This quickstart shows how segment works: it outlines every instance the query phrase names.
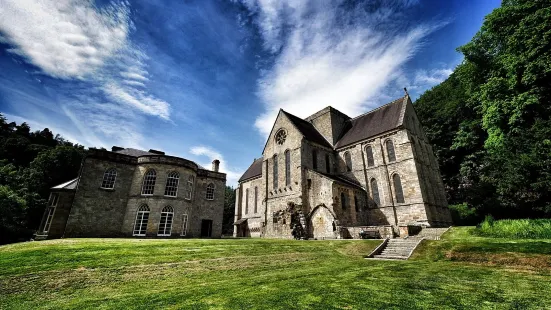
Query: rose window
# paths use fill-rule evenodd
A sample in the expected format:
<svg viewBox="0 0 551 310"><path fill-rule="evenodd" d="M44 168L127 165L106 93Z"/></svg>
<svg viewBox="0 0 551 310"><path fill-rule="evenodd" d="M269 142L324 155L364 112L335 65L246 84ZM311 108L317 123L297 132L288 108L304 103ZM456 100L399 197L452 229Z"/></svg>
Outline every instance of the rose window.
<svg viewBox="0 0 551 310"><path fill-rule="evenodd" d="M286 132L283 130L281 130L277 132L275 138L277 144L281 145L285 142L286 136Z"/></svg>

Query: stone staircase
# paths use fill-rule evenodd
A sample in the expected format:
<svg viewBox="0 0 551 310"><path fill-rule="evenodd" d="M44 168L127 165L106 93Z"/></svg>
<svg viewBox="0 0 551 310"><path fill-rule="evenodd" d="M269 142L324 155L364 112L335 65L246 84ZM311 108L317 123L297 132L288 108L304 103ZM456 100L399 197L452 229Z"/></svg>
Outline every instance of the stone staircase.
<svg viewBox="0 0 551 310"><path fill-rule="evenodd" d="M388 259L405 260L409 258L414 250L423 239L424 238L410 237L406 239L389 239L384 247L378 254L373 255L373 258L380 259Z"/></svg>
<svg viewBox="0 0 551 310"><path fill-rule="evenodd" d="M449 228L449 227L445 228L423 228L417 235L409 237L412 238L412 237L416 238L422 238L430 240L440 240L441 235L446 232Z"/></svg>

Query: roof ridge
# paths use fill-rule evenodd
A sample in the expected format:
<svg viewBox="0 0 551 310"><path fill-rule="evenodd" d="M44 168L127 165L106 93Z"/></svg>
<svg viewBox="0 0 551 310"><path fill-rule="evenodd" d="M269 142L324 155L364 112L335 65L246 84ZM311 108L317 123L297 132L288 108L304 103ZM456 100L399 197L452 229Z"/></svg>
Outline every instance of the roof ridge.
<svg viewBox="0 0 551 310"><path fill-rule="evenodd" d="M374 112L378 110L394 103L400 100L405 100L403 99L407 96L403 96L403 97L398 98L392 101L387 103L387 104L382 105L374 109L359 115L355 117L350 119L349 121L352 121L356 119L366 115Z"/></svg>

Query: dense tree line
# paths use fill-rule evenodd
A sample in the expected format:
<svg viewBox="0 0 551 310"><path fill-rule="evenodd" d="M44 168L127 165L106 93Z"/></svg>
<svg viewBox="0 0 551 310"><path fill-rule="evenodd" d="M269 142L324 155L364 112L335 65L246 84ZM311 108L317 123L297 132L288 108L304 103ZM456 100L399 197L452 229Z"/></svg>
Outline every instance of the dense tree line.
<svg viewBox="0 0 551 310"><path fill-rule="evenodd" d="M6 118L0 114L0 244L30 239L39 225L49 196L50 188L76 177L80 168L81 162L86 152L83 146L74 144L53 133L47 128L32 132L29 126L25 123L18 125L14 122L7 123Z"/></svg>
<svg viewBox="0 0 551 310"><path fill-rule="evenodd" d="M470 42L458 48L465 58L448 79L422 95L414 104L438 158L449 201L453 208L456 219L464 223L479 221L481 217L490 214L497 218L551 217L551 3L547 0L504 0L501 6L488 15L479 31Z"/></svg>

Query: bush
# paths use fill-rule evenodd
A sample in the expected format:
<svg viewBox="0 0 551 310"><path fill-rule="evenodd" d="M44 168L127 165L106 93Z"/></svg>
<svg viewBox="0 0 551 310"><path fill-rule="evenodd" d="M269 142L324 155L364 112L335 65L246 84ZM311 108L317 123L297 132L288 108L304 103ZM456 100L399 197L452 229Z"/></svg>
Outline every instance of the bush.
<svg viewBox="0 0 551 310"><path fill-rule="evenodd" d="M481 236L497 238L528 239L551 239L551 219L518 219L494 220L492 216L487 216L483 222L476 228L475 233Z"/></svg>
<svg viewBox="0 0 551 310"><path fill-rule="evenodd" d="M478 214L474 208L470 208L466 203L460 203L462 204L449 205L450 211L454 225L461 226L473 226L477 224L482 219Z"/></svg>

